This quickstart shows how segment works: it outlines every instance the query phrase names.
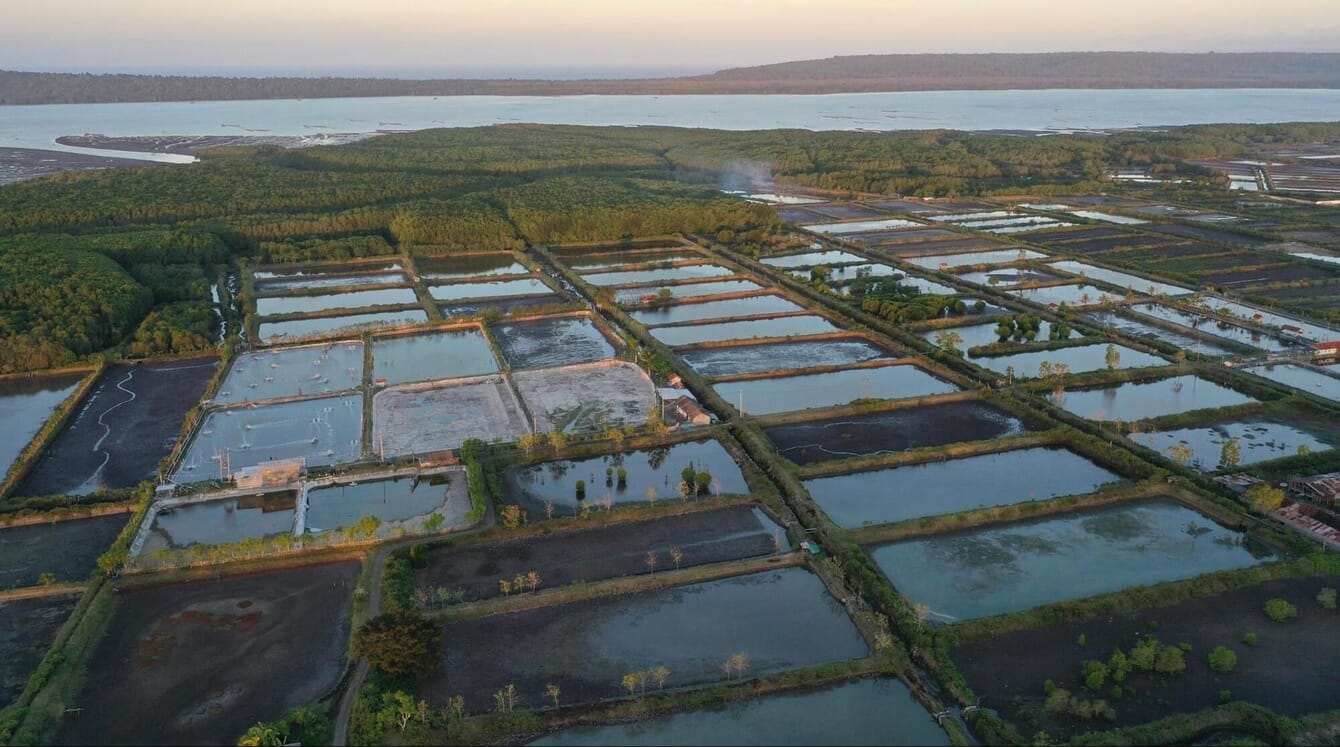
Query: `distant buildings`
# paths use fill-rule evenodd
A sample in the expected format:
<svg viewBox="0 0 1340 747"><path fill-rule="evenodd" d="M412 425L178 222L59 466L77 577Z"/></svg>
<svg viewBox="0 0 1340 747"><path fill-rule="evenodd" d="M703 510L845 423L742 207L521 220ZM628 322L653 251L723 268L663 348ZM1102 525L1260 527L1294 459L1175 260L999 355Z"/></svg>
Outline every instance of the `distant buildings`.
<svg viewBox="0 0 1340 747"><path fill-rule="evenodd" d="M1340 472L1332 472L1313 476L1293 479L1289 482L1290 493L1299 499L1323 505L1334 506L1340 502Z"/></svg>

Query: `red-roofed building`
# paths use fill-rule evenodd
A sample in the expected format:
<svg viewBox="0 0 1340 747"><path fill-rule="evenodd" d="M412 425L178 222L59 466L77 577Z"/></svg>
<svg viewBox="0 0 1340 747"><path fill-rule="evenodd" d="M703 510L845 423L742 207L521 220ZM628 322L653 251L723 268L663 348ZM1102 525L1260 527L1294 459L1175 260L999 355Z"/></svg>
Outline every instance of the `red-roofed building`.
<svg viewBox="0 0 1340 747"><path fill-rule="evenodd" d="M1333 472L1305 478L1298 478L1290 481L1290 490L1298 498L1312 502L1327 505L1334 505L1340 501L1340 472Z"/></svg>

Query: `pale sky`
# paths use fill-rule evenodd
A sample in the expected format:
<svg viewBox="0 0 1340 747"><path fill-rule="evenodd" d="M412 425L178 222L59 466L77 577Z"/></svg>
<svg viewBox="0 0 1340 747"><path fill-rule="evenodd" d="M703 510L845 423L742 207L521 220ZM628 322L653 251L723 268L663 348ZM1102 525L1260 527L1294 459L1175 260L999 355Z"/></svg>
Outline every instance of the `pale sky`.
<svg viewBox="0 0 1340 747"><path fill-rule="evenodd" d="M1160 51L1340 51L1340 15L1337 0L721 0L118 0L6 0L0 30L0 68L31 70L123 70L345 73L384 70L393 75L490 68L516 70L623 68L701 70L851 54L940 52L1137 50Z"/></svg>

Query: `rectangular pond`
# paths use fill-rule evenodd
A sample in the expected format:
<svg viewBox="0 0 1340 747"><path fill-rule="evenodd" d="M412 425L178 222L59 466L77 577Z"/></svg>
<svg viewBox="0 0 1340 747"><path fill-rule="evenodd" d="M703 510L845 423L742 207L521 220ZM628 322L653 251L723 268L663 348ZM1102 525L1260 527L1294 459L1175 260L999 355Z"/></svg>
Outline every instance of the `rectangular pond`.
<svg viewBox="0 0 1340 747"><path fill-rule="evenodd" d="M553 294L553 289L538 278L531 277L506 280L467 282L430 286L429 293L436 301L459 301L471 299L505 298L546 295Z"/></svg>
<svg viewBox="0 0 1340 747"><path fill-rule="evenodd" d="M421 309L359 314L269 322L262 322L259 326L259 337L269 343L313 337L351 334L360 330L381 327L390 327L421 324L427 321L427 314Z"/></svg>
<svg viewBox="0 0 1340 747"><path fill-rule="evenodd" d="M1075 261L1064 260L1051 263L1052 268L1083 276L1088 279L1108 283L1116 287L1150 295L1162 295L1177 296L1192 293L1192 289L1153 280L1126 273L1099 267Z"/></svg>
<svg viewBox="0 0 1340 747"><path fill-rule="evenodd" d="M472 277L529 274L530 270L517 261L516 257L510 253L504 253L421 258L415 260L419 276L428 281L454 281Z"/></svg>
<svg viewBox="0 0 1340 747"><path fill-rule="evenodd" d="M292 296L258 297L256 301L256 315L261 316L270 316L299 313L314 313L338 309L354 309L376 306L405 305L417 305L418 299L412 288L380 288L382 289L355 290L334 294Z"/></svg>
<svg viewBox="0 0 1340 747"><path fill-rule="evenodd" d="M1165 455L1178 443L1190 449L1189 466L1203 472L1248 465L1263 461L1298 455L1301 446L1312 452L1322 452L1334 447L1336 443L1323 441L1315 435L1288 424L1264 421L1246 421L1154 432L1134 433L1129 436L1132 441ZM1230 465L1221 464L1225 445L1231 440L1237 440L1239 455L1238 461Z"/></svg>
<svg viewBox="0 0 1340 747"><path fill-rule="evenodd" d="M947 734L898 679L867 679L819 689L769 696L650 718L627 724L576 727L552 733L528 743L532 745L772 745L806 747L813 745L950 745Z"/></svg>
<svg viewBox="0 0 1340 747"><path fill-rule="evenodd" d="M430 333L379 338L373 340L373 379L386 379L387 385L451 378L475 376L497 372L499 368L491 347L479 328L465 328Z"/></svg>
<svg viewBox="0 0 1340 747"><path fill-rule="evenodd" d="M890 352L862 338L845 338L810 342L800 341L699 349L682 352L681 358L699 374L710 377L730 376L780 370L846 365L890 357Z"/></svg>
<svg viewBox="0 0 1340 747"><path fill-rule="evenodd" d="M885 469L809 479L803 482L813 498L839 527L853 528L1065 496L1087 494L1108 483L1120 481L1123 477L1063 448L1037 447Z"/></svg>
<svg viewBox="0 0 1340 747"><path fill-rule="evenodd" d="M767 257L760 260L761 264L781 268L797 268L824 265L847 264L856 264L868 262L866 258L846 251L838 250L825 251Z"/></svg>
<svg viewBox="0 0 1340 747"><path fill-rule="evenodd" d="M351 390L362 386L364 357L363 342L354 340L335 343L287 348L276 348L237 355L213 399L215 403L225 404Z"/></svg>
<svg viewBox="0 0 1340 747"><path fill-rule="evenodd" d="M5 426L0 434L0 475L7 473L13 463L58 407L73 394L86 374L65 374L56 376L38 377L0 381L0 422Z"/></svg>
<svg viewBox="0 0 1340 747"><path fill-rule="evenodd" d="M800 315L750 320L655 328L651 330L651 335L670 347L737 339L786 337L837 333L841 331L825 318L815 315Z"/></svg>
<svg viewBox="0 0 1340 747"><path fill-rule="evenodd" d="M1001 374L1007 374L1011 369L1016 377L1025 378L1040 377L1045 364L1068 366L1069 373L1074 374L1109 369L1108 355L1111 350L1115 350L1118 358L1110 368L1114 370L1171 365L1166 359L1119 345L1095 344L1048 350L1043 350L1000 356L968 358L971 363Z"/></svg>
<svg viewBox="0 0 1340 747"><path fill-rule="evenodd" d="M992 270L975 271L959 274L958 278L964 281L994 287L1007 287L1030 281L1045 282L1061 279L1061 276L1024 267L1005 267Z"/></svg>
<svg viewBox="0 0 1340 747"><path fill-rule="evenodd" d="M160 511L155 517L141 549L141 554L149 555L159 550L184 548L193 545L220 545L293 533L296 513L296 492L288 491L254 496L207 501L182 505Z"/></svg>
<svg viewBox="0 0 1340 747"><path fill-rule="evenodd" d="M440 705L453 695L463 694L469 711L493 710L492 693L511 682L522 693L543 693L547 684L558 684L567 703L578 703L620 695L623 674L663 666L669 670L664 687L678 687L725 681L721 664L739 652L748 658L748 676L867 656L868 650L841 605L831 598L818 578L802 568L787 568L742 576L456 622L443 648L441 673L422 685L421 693L431 704Z"/></svg>
<svg viewBox="0 0 1340 747"><path fill-rule="evenodd" d="M453 496L451 481L465 481L465 472L460 471L426 478L403 477L320 487L308 491L304 530L309 533L316 533L353 525L365 516L373 516L385 523L402 521L427 515L444 508ZM455 491L455 498L463 503L469 499L462 494L462 490Z"/></svg>
<svg viewBox="0 0 1340 747"><path fill-rule="evenodd" d="M268 461L303 457L309 467L341 463L359 459L362 451L362 394L270 404L212 411L205 416L174 473L172 480L183 483L220 479L222 469L225 465L230 473Z"/></svg>
<svg viewBox="0 0 1340 747"><path fill-rule="evenodd" d="M1032 429L1022 419L995 405L975 400L964 400L864 414L766 427L765 433L775 446L780 455L797 464L803 465L849 457L902 452L911 449L943 445L958 442L984 440L1019 434Z"/></svg>
<svg viewBox="0 0 1340 747"><path fill-rule="evenodd" d="M589 316L562 316L515 322L497 323L490 328L504 361L512 368L534 368L559 366L590 362L613 357L615 353L613 346Z"/></svg>
<svg viewBox="0 0 1340 747"><path fill-rule="evenodd" d="M1099 211L1087 210L1070 210L1069 213L1078 217L1104 222L1116 224L1135 225L1148 223L1148 221L1131 217L1112 214Z"/></svg>
<svg viewBox="0 0 1340 747"><path fill-rule="evenodd" d="M958 391L957 387L936 377L913 365L895 365L872 368L850 369L814 374L719 383L714 385L714 390L729 403L752 416L847 404L858 399L894 399L927 396Z"/></svg>
<svg viewBox="0 0 1340 747"><path fill-rule="evenodd" d="M645 371L635 364L622 361L603 361L564 367L516 371L511 378L532 417L532 427L544 432L559 431L571 434L601 431L610 426L644 425L660 405L653 383Z"/></svg>
<svg viewBox="0 0 1340 747"><path fill-rule="evenodd" d="M903 219L886 219L882 220L876 220L852 222L802 225L801 228L817 233L829 235L842 235L866 232L916 227L925 224Z"/></svg>
<svg viewBox="0 0 1340 747"><path fill-rule="evenodd" d="M952 296L956 295L960 292L952 287L941 283L924 278L912 275L906 275L896 283L901 286L915 288L921 293L925 294L934 295Z"/></svg>
<svg viewBox="0 0 1340 747"><path fill-rule="evenodd" d="M1162 328L1118 313L1101 311L1082 312L1080 316L1101 327L1148 340L1154 340L1177 346L1189 352L1214 357L1219 357L1233 354L1228 349L1193 336Z"/></svg>
<svg viewBox="0 0 1340 747"><path fill-rule="evenodd" d="M1178 326L1235 342L1269 352L1277 352L1289 349L1294 346L1274 335L1247 328L1230 322L1218 320L1203 314L1155 303L1132 304L1131 311Z"/></svg>
<svg viewBox="0 0 1340 747"><path fill-rule="evenodd" d="M388 260L383 262L374 262L351 264L314 264L287 266L272 266L256 268L252 276L258 281L264 281L290 279L317 279L330 276L338 276L356 273L392 273L403 272L403 267L399 261Z"/></svg>
<svg viewBox="0 0 1340 747"><path fill-rule="evenodd" d="M1061 285L1032 288L1018 288L1005 291L1019 298L1043 306L1055 305L1086 306L1108 302L1118 301L1121 297L1116 293L1102 290L1092 285L1076 284Z"/></svg>
<svg viewBox="0 0 1340 747"><path fill-rule="evenodd" d="M529 431L524 414L514 392L502 375L490 375L425 385L409 385L377 391L373 399L373 450L386 458L458 448L468 439L511 441Z"/></svg>
<svg viewBox="0 0 1340 747"><path fill-rule="evenodd" d="M1278 327L1291 326L1301 329L1301 335L1309 340L1320 342L1337 339L1337 330L1274 312L1258 307L1214 297L1207 298L1210 308L1217 312L1236 316L1244 320Z"/></svg>
<svg viewBox="0 0 1340 747"><path fill-rule="evenodd" d="M729 269L715 264L698 264L664 268L590 273L582 276L585 281L595 286L637 285L645 285L693 279L726 276L735 274Z"/></svg>
<svg viewBox="0 0 1340 747"><path fill-rule="evenodd" d="M577 505L575 484L579 479L585 482L586 500L594 505L608 495L615 504L646 502L648 491L655 490L659 499L678 498L682 471L691 465L696 472L708 471L714 480L712 489L721 494L746 494L749 489L738 465L728 451L715 439L679 443L656 448L575 460L563 460L516 468L507 474L508 495L529 510L542 514L545 501L567 509ZM618 468L626 470L626 480L621 486L618 479Z"/></svg>
<svg viewBox="0 0 1340 747"><path fill-rule="evenodd" d="M631 318L647 326L704 320L803 311L802 307L778 295L762 295L749 297L696 303L683 303L631 312Z"/></svg>
<svg viewBox="0 0 1340 747"><path fill-rule="evenodd" d="M1105 388L1082 390L1068 390L1058 395L1050 395L1054 403L1072 413L1091 420L1108 421L1132 421L1149 419L1196 410L1226 407L1254 403L1255 399L1228 388L1192 375L1184 375L1161 380L1145 382L1129 382Z"/></svg>
<svg viewBox="0 0 1340 747"><path fill-rule="evenodd" d="M995 344L1002 341L997 333L997 324L993 323L941 328L922 332L920 336L927 341L938 345L938 338L942 332L952 332L963 340L955 344L956 348L962 351L975 347ZM1051 339L1051 322L1042 319L1038 326L1038 330L1033 340L1039 343L1045 343ZM1003 342L1029 342L1024 338L1015 338L1011 336ZM1080 336L1078 332L1070 330L1066 339Z"/></svg>
<svg viewBox="0 0 1340 747"><path fill-rule="evenodd" d="M689 298L760 291L764 290L763 286L749 280L725 280L727 281L698 282L668 286L672 298ZM615 300L622 304L639 302L644 296L657 297L656 289L644 287L635 287L615 290Z"/></svg>
<svg viewBox="0 0 1340 747"><path fill-rule="evenodd" d="M664 250L660 251L645 251L572 257L562 259L569 268L581 271L657 262L674 262L705 259L704 255L691 251Z"/></svg>
<svg viewBox="0 0 1340 747"><path fill-rule="evenodd" d="M1033 250L1025 249L1015 250L1014 249L1001 250L927 255L902 258L907 263L931 270L979 265L1005 264L1013 262L1046 258L1048 255Z"/></svg>
<svg viewBox="0 0 1340 747"><path fill-rule="evenodd" d="M257 278L255 282L255 290L259 293L299 290L309 290L347 286L352 287L361 287L385 285L396 285L410 282L408 278L401 270L378 272L351 272L335 274L320 274L279 276L268 280Z"/></svg>
<svg viewBox="0 0 1340 747"><path fill-rule="evenodd" d="M1241 369L1247 373L1309 393L1333 401L1340 401L1340 372L1334 372L1334 368L1320 368L1284 363Z"/></svg>
<svg viewBox="0 0 1340 747"><path fill-rule="evenodd" d="M0 590L5 590L40 585L42 573L52 573L58 582L85 581L97 566L97 558L109 549L128 521L130 513L103 516L0 528Z"/></svg>
<svg viewBox="0 0 1340 747"><path fill-rule="evenodd" d="M1230 530L1171 499L1152 499L1044 518L869 547L870 556L900 592L916 603L928 605L936 619L952 621L996 615L1135 587L1188 578L1207 573L1247 567L1278 559L1270 549L1234 530Z"/></svg>

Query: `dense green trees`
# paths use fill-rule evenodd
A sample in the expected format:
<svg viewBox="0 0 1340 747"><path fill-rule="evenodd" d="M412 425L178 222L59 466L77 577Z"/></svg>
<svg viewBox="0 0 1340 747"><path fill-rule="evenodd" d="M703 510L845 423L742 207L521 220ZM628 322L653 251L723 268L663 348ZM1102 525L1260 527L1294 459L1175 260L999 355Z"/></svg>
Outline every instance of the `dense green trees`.
<svg viewBox="0 0 1340 747"><path fill-rule="evenodd" d="M367 658L372 665L388 676L394 678L415 678L436 670L442 637L442 631L437 624L409 611L396 611L377 616L356 631L353 640L353 651L361 657Z"/></svg>

